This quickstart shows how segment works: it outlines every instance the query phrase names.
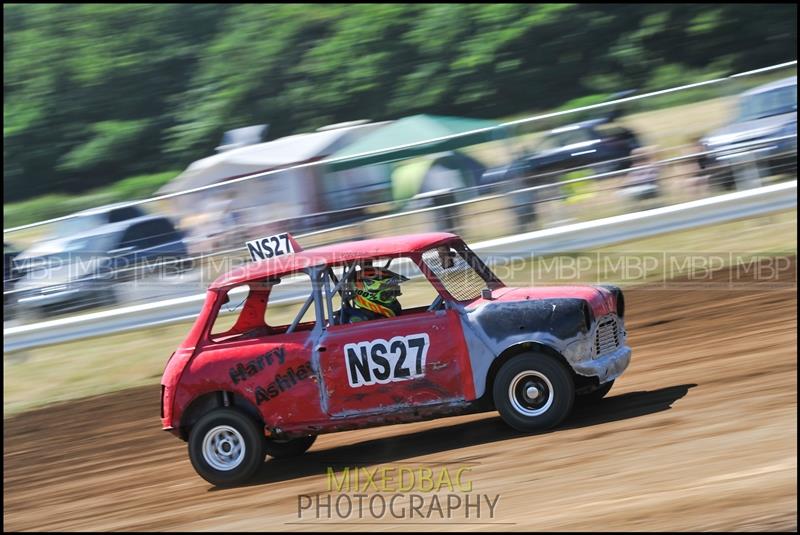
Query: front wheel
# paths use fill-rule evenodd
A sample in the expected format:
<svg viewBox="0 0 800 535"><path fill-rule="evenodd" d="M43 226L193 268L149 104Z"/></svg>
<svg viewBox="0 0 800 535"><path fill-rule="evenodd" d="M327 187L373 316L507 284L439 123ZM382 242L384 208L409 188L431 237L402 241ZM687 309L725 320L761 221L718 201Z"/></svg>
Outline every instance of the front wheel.
<svg viewBox="0 0 800 535"><path fill-rule="evenodd" d="M218 486L224 486L240 484L252 477L263 463L265 457L263 432L252 418L236 410L228 408L220 408L202 416L192 428L189 437L188 445L190 460L197 473L207 481Z"/></svg>
<svg viewBox="0 0 800 535"><path fill-rule="evenodd" d="M268 439L265 440L265 450L267 455L276 459L280 459L294 457L303 454L312 446L316 439L316 435L309 436L286 440Z"/></svg>
<svg viewBox="0 0 800 535"><path fill-rule="evenodd" d="M495 405L504 421L518 431L529 432L551 428L562 422L572 409L575 396L575 388L571 375L562 363L549 355L537 353L527 353L512 358L502 366L496 377L493 388L493 397Z"/></svg>

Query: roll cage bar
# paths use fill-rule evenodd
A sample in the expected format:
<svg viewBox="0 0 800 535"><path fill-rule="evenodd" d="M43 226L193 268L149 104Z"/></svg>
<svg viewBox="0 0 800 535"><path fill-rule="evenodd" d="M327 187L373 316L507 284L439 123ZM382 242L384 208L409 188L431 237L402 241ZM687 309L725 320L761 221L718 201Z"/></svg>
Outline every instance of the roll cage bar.
<svg viewBox="0 0 800 535"><path fill-rule="evenodd" d="M311 278L312 290L284 334L287 334L295 331L313 303L315 307L316 319L316 329L323 329L332 325L343 324L345 307L352 307L352 294L345 286L359 265L371 264L374 259L361 259L334 266L315 266L301 270ZM387 269L396 258L403 258L412 262L432 284L438 295L428 308L428 312L444 306L449 307L448 303L455 300L444 285L422 259L423 252L417 252L391 256L383 267ZM484 280L489 288L503 285L490 269L462 242L443 244L449 247L453 247ZM261 290L266 286L273 286L281 281L279 277L265 283L250 282L258 285ZM338 292L342 306L337 312L333 307L333 298ZM334 268L342 268L341 278L337 277Z"/></svg>

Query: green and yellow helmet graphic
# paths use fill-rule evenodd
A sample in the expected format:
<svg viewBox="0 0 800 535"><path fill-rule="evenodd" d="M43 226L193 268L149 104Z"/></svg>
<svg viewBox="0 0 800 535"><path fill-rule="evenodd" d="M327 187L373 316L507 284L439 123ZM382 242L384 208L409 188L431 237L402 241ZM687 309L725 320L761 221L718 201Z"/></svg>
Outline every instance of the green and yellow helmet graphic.
<svg viewBox="0 0 800 535"><path fill-rule="evenodd" d="M407 281L408 278L383 268L367 267L356 274L354 286L355 298L355 305L391 318L395 315L392 309L386 306L393 304L401 293L399 286L401 282Z"/></svg>

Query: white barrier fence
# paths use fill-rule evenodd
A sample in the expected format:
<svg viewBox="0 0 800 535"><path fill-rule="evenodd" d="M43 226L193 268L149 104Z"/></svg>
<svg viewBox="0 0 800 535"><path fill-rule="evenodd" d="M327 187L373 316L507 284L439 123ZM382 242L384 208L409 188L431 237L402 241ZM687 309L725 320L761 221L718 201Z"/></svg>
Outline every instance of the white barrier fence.
<svg viewBox="0 0 800 535"><path fill-rule="evenodd" d="M497 256L525 253L552 254L608 245L633 239L771 213L797 207L797 180L750 190L732 193L670 206L578 223L475 243L470 246L479 254ZM12 351L184 321L197 316L206 295L200 294L59 319L3 329L5 353ZM304 299L305 295L289 288L285 295L280 297L280 302L292 302Z"/></svg>

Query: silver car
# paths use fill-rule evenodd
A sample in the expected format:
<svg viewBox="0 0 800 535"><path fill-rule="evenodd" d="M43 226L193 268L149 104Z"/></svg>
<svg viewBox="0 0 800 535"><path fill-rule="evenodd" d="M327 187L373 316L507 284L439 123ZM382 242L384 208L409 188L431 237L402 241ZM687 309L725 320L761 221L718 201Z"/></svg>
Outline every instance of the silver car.
<svg viewBox="0 0 800 535"><path fill-rule="evenodd" d="M725 189L742 189L758 184L763 177L789 172L796 172L797 130L797 85L795 76L756 87L740 95L736 107L736 116L729 124L706 135L701 141L707 153L700 161L700 165L711 173L717 183Z"/></svg>

